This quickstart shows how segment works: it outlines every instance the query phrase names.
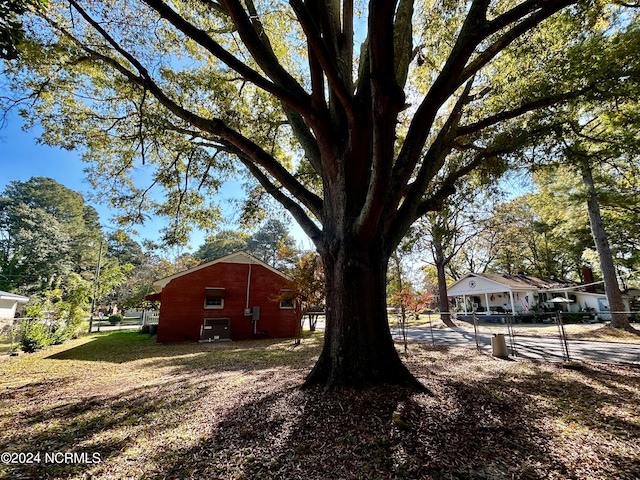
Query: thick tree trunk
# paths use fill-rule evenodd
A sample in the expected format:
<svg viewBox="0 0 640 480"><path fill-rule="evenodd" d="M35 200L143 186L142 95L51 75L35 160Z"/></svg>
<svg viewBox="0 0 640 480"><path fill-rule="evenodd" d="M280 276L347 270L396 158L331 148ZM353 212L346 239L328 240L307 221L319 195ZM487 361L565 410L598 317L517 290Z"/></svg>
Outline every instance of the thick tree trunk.
<svg viewBox="0 0 640 480"><path fill-rule="evenodd" d="M434 257L437 274L439 301L438 299L441 319L447 326L451 327L455 326L451 319L449 307L448 292L446 282L446 274L445 270L446 262L443 252L442 245L434 237L433 242Z"/></svg>
<svg viewBox="0 0 640 480"><path fill-rule="evenodd" d="M613 256L608 241L601 215L598 200L591 169L587 159L583 159L580 164L583 182L587 189L587 208L593 237L598 255L604 282L605 291L611 314L611 326L615 328L630 329L629 319L625 309L618 283Z"/></svg>
<svg viewBox="0 0 640 480"><path fill-rule="evenodd" d="M324 346L318 361L306 380L306 385L323 384L329 389L376 384L386 384L405 385L424 390L423 386L417 381L402 362L396 349L389 328L386 309L386 276L389 257L380 252L353 243L347 247L343 244L337 252L321 252L326 280L326 325Z"/></svg>

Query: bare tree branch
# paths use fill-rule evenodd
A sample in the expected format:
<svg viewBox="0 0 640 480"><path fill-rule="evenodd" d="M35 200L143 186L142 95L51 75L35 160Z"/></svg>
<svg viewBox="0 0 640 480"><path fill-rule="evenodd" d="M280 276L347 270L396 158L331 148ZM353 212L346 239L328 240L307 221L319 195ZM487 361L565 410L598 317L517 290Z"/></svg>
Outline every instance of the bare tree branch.
<svg viewBox="0 0 640 480"><path fill-rule="evenodd" d="M312 241L317 240L321 234L319 227L311 220L298 203L286 195L275 185L269 179L251 160L238 152L238 157L251 173L259 182L264 189L269 194L288 210Z"/></svg>
<svg viewBox="0 0 640 480"><path fill-rule="evenodd" d="M500 112L475 123L461 126L457 128L457 136L460 137L477 133L486 128L497 124L506 120L514 119L526 113L562 103L568 100L576 98L591 90L591 86L586 88L570 92L565 92L555 95L543 98L533 100L527 103L525 103L514 109Z"/></svg>
<svg viewBox="0 0 640 480"><path fill-rule="evenodd" d="M139 76L130 71L113 58L101 54L85 46L81 46L89 52L115 68L133 83L144 86L166 108L184 121L233 145L258 164L262 166L272 175L293 195L315 214L319 216L322 208L322 200L303 186L279 162L253 142L234 130L227 127L221 119L205 119L183 108L165 94L161 87L155 82L147 70L134 58L127 52L73 0L70 0L79 13L107 40L112 47L133 65L140 72Z"/></svg>
<svg viewBox="0 0 640 480"><path fill-rule="evenodd" d="M349 82L344 78L337 65L339 58L336 49L330 49L325 41L321 31L318 27L306 5L300 0L290 0L290 3L306 35L310 49L313 53L315 59L326 76L330 88L335 94L340 101L348 116L353 120L353 99L352 88L349 87L351 73L349 73ZM321 9L321 5L315 5L315 9Z"/></svg>
<svg viewBox="0 0 640 480"><path fill-rule="evenodd" d="M161 0L143 0L146 4L188 37L192 39L243 77L260 88L274 95L285 104L309 118L313 117L308 95L300 85L287 73L282 69L265 70L267 74L271 73L281 84L271 82L231 54L205 32L188 22Z"/></svg>
<svg viewBox="0 0 640 480"><path fill-rule="evenodd" d="M444 66L417 110L394 168L393 176L404 183L408 181L419 159L438 111L450 96L467 80L480 70L487 62L510 44L518 36L530 30L552 15L568 5L574 4L578 0L529 0L518 5L504 14L491 21L487 21L486 16L488 4L487 0L478 0L473 2L457 40ZM515 25L497 40L491 47L468 64L474 52L481 42L509 25Z"/></svg>

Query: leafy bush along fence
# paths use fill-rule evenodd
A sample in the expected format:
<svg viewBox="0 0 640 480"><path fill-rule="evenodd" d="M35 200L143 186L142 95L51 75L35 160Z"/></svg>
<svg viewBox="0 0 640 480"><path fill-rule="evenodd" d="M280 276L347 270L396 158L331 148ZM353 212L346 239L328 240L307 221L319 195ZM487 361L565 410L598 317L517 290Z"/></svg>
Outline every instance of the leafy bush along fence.
<svg viewBox="0 0 640 480"><path fill-rule="evenodd" d="M76 332L74 327L65 320L46 319L42 320L37 318L28 318L20 320L19 337L19 343L23 351L28 352L33 352L47 347L50 345L61 344L74 336Z"/></svg>
<svg viewBox="0 0 640 480"><path fill-rule="evenodd" d="M44 321L34 318L21 319L19 331L19 342L22 349L26 352L33 352L45 348L54 343L54 336L58 336L53 329Z"/></svg>
<svg viewBox="0 0 640 480"><path fill-rule="evenodd" d="M62 344L68 339L77 337L79 329L75 323L67 320L35 317L29 317L25 318L17 318L2 328L0 343L4 346L2 353L10 353L19 350L31 353L45 348L51 345Z"/></svg>

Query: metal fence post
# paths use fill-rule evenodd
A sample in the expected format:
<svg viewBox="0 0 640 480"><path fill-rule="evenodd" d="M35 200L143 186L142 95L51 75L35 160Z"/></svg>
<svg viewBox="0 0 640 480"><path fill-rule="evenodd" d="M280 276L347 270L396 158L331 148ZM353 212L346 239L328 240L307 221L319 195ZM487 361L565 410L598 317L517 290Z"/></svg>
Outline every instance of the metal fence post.
<svg viewBox="0 0 640 480"><path fill-rule="evenodd" d="M563 358L566 362L570 362L569 350L565 331L562 319L562 312L557 310L556 315L556 321L558 326L561 343L562 352Z"/></svg>

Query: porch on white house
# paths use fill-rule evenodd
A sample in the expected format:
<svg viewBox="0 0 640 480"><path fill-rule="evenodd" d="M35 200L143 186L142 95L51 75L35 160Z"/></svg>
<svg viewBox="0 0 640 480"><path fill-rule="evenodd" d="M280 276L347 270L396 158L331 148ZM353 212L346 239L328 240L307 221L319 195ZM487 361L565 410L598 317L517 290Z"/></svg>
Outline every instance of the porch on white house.
<svg viewBox="0 0 640 480"><path fill-rule="evenodd" d="M459 314L468 315L475 313L486 316L515 315L530 315L551 316L558 310L569 313L579 313L583 312L606 318L611 314L605 293L597 289L595 283L584 284L563 280L542 278L522 275L481 274L469 273L448 287L448 296L454 299L455 309ZM623 295L623 301L628 312L633 299L632 295Z"/></svg>

